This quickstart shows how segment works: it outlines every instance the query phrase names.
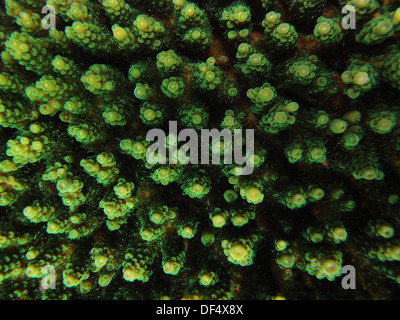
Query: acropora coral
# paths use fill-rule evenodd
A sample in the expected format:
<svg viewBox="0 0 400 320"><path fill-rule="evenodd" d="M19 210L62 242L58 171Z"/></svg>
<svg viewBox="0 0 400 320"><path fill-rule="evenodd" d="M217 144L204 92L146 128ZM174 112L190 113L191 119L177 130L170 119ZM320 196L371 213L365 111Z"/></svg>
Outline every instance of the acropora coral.
<svg viewBox="0 0 400 320"><path fill-rule="evenodd" d="M399 299L400 271L400 12L398 0L199 0L6 0L0 4L0 299L9 299L379 299ZM205 129L254 130L254 153L245 155L251 166L251 175L243 174L242 166L233 163L185 164L185 153L172 151L183 144L175 134L168 134L170 121L177 121L179 130L189 128L200 134ZM167 133L164 145L173 155L169 163L150 161L147 152L152 142L145 137L155 127ZM356 288L344 289L342 269L349 264L356 271ZM231 146L227 139L209 147L211 156L222 156ZM54 270L55 286L43 285L49 270ZM342 10L343 6L354 6L354 17ZM343 22L353 18L355 28L344 27ZM55 25L49 25L52 13Z"/></svg>

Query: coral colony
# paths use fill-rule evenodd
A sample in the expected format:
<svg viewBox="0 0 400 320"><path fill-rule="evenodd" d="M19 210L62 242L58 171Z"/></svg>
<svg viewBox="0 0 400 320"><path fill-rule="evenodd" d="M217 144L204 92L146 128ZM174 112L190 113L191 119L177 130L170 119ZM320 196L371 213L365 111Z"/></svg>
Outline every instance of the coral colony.
<svg viewBox="0 0 400 320"><path fill-rule="evenodd" d="M400 9L398 0L192 0L6 0L0 3L0 210L0 299L391 299L399 297L400 271L400 94ZM208 131L209 145L201 137ZM170 132L171 123L176 125L176 131ZM206 155L195 154L202 148Z"/></svg>

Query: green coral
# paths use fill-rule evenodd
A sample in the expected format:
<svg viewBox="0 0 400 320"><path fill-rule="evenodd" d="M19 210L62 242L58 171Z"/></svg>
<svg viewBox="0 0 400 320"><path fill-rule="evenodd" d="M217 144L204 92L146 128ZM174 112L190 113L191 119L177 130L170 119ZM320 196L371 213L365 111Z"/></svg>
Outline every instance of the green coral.
<svg viewBox="0 0 400 320"><path fill-rule="evenodd" d="M382 74L383 78L387 81L395 88L399 89L400 87L400 55L395 48L393 51L384 58L382 64L383 64L382 68L383 70Z"/></svg>
<svg viewBox="0 0 400 320"><path fill-rule="evenodd" d="M330 45L335 43L339 43L343 36L340 25L338 19L329 19L322 16L317 19L317 22L314 29L314 35L316 40L324 45Z"/></svg>
<svg viewBox="0 0 400 320"><path fill-rule="evenodd" d="M220 22L223 28L226 29L226 35L229 40L237 40L239 41L244 40L250 36L252 30L251 17L251 12L249 7L243 5L237 4L225 8L221 14L220 18Z"/></svg>
<svg viewBox="0 0 400 320"><path fill-rule="evenodd" d="M378 44L384 41L393 35L395 31L395 29L390 15L385 14L376 18L372 19L365 24L356 37L356 41L367 45Z"/></svg>
<svg viewBox="0 0 400 320"><path fill-rule="evenodd" d="M236 1L138 0L6 0L0 4L0 207L0 299L100 299L104 300L225 299L267 300L280 299L396 299L400 277L400 243L398 234L400 145L399 111L400 67L400 10L395 0L287 0ZM342 272L347 265L355 266L357 290L342 290ZM56 12L56 27L51 29L42 28L43 5L53 6ZM355 6L356 30L342 28L344 5ZM41 288L45 267L54 267L57 288Z"/></svg>
<svg viewBox="0 0 400 320"><path fill-rule="evenodd" d="M170 77L172 78L164 79L162 82L161 89L164 94L169 98L176 99L180 97L184 94L185 89L185 85L182 79L177 77Z"/></svg>
<svg viewBox="0 0 400 320"><path fill-rule="evenodd" d="M182 122L184 125L190 128L196 129L198 130L206 128L207 125L209 120L209 115L206 109L202 107L199 107L195 105L187 104L189 105L183 105L181 109L179 110L179 114Z"/></svg>
<svg viewBox="0 0 400 320"><path fill-rule="evenodd" d="M267 40L270 47L277 49L293 49L297 42L298 38L298 34L296 31L294 26L287 23L279 23L272 28L272 30L265 29L268 36Z"/></svg>
<svg viewBox="0 0 400 320"><path fill-rule="evenodd" d="M371 64L360 61L356 59L352 59L350 64L347 70L343 72L341 77L344 84L346 84L346 87L344 91L349 97L353 99L357 97L361 94L372 89L377 83L377 73Z"/></svg>
<svg viewBox="0 0 400 320"><path fill-rule="evenodd" d="M157 56L157 67L159 71L164 73L167 74L173 72L178 69L182 62L182 59L172 50L167 50L169 51L164 51L160 52Z"/></svg>

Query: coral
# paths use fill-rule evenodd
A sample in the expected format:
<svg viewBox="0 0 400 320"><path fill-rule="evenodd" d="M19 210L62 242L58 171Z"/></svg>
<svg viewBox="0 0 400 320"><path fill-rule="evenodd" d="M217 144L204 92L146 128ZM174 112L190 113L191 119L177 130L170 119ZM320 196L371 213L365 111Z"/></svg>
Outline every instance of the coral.
<svg viewBox="0 0 400 320"><path fill-rule="evenodd" d="M148 0L4 0L0 5L0 299L153 299L242 299L265 300L302 299L398 299L400 275L399 211L400 207L400 10L396 0L259 0ZM341 283L342 271L349 265L355 268L357 290L344 290ZM343 28L344 5L354 5L356 29ZM56 16L54 29L45 23L42 7L54 6ZM50 270L56 273L56 289L43 281Z"/></svg>
<svg viewBox="0 0 400 320"><path fill-rule="evenodd" d="M239 5L233 5L225 8L221 14L220 21L222 27L227 30L226 35L229 40L244 40L249 37L252 30L251 19L251 13L249 7L238 4Z"/></svg>
<svg viewBox="0 0 400 320"><path fill-rule="evenodd" d="M315 25L314 32L315 40L325 45L328 45L340 42L343 36L341 28L339 23L339 19L333 20L335 19L324 18L326 17L322 16L317 19L317 24Z"/></svg>

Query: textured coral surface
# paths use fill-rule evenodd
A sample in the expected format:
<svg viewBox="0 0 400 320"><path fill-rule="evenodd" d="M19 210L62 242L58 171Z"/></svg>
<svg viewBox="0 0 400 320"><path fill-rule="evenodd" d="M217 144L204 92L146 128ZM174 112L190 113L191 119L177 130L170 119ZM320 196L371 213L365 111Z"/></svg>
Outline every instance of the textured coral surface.
<svg viewBox="0 0 400 320"><path fill-rule="evenodd" d="M400 9L398 0L238 0L188 0L7 0L0 2L0 299L399 299L400 269L400 108ZM244 164L231 163L185 164L185 152L172 152L186 142L168 131L175 120L179 130L189 128L200 134L203 129L254 130L254 153L242 154L253 173L242 175ZM152 162L156 154L145 157L152 143L145 138L152 128L162 128L167 134L163 143L172 158L164 164ZM344 290L342 269L350 264L356 272L356 290ZM232 147L227 136L209 147L209 156L221 156ZM235 152L253 141L249 138L234 146ZM51 284L51 274L55 274L55 289Z"/></svg>

